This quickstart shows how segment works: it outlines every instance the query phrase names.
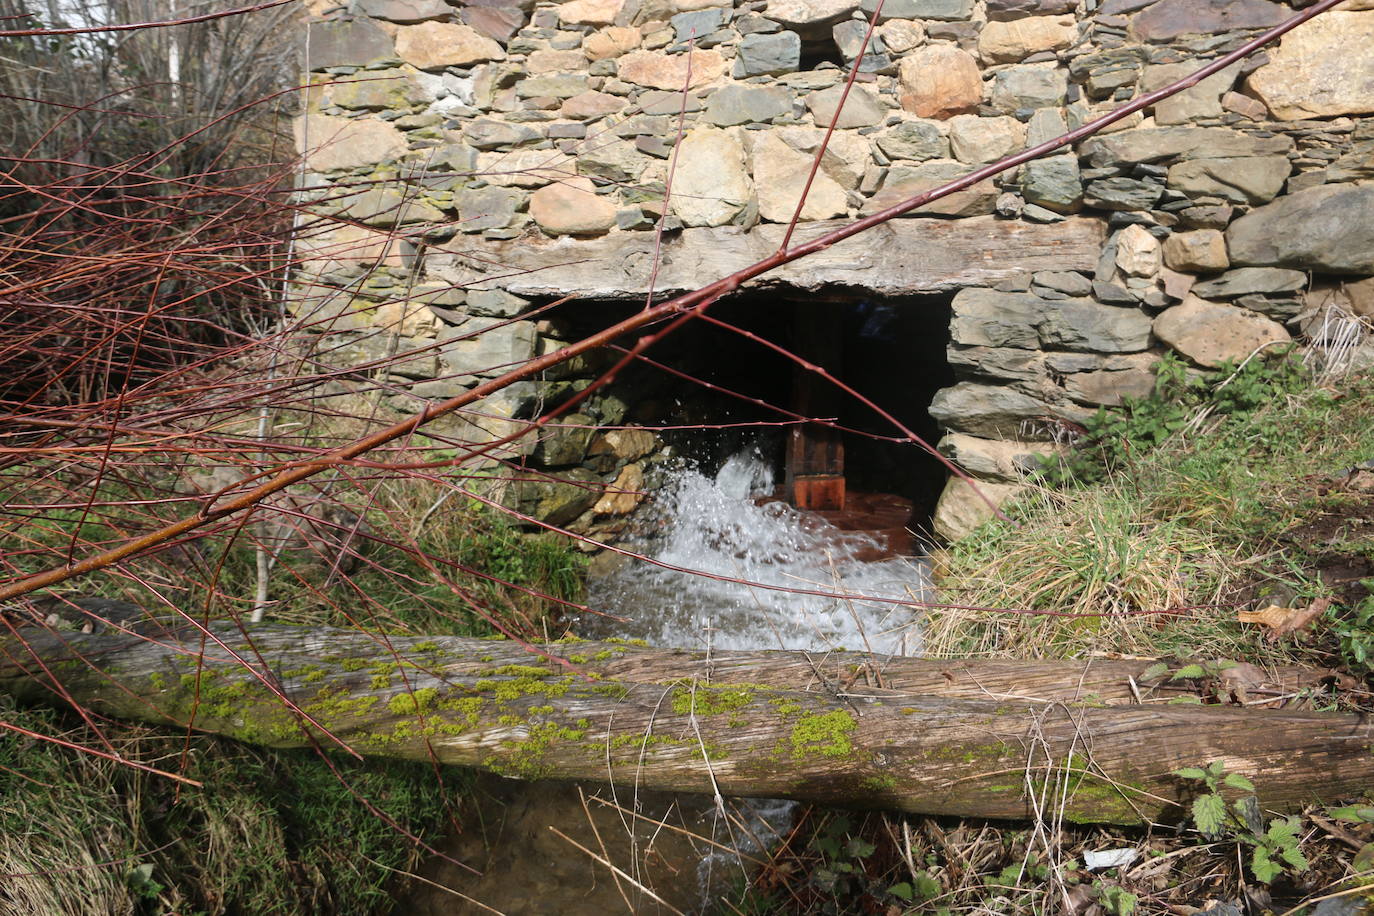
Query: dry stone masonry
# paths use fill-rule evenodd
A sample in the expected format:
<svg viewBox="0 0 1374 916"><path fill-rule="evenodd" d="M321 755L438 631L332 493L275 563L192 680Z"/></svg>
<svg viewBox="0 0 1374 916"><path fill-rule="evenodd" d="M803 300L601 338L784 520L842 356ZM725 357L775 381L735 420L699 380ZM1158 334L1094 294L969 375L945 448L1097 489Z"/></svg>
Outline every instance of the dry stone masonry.
<svg viewBox="0 0 1374 916"><path fill-rule="evenodd" d="M452 396L562 342L560 326L528 312L556 297L632 300L701 286L776 250L832 117L840 117L802 207L801 241L1073 128L1125 101L1173 81L1291 15L1293 6L1262 0L886 0L871 42L861 47L875 0L355 0L347 6L312 0L307 50L311 87L295 129L305 164L300 193L313 214L301 229L292 307L340 342L328 352L351 365L414 352L388 370L396 410ZM948 357L958 380L929 406L947 433L939 447L1002 499L1014 493L1028 460L1096 410L1151 390L1154 364L1169 349L1206 368L1301 334L1336 308L1351 321L1374 318L1374 177L1374 1L1354 0L1294 31L1263 55L1232 67L1068 150L969 188L755 282L782 295L834 288L873 297L942 293L951 297ZM625 428L626 404L592 402L557 434L522 447L527 465L557 476L518 495L523 509L546 520L612 535L652 483L662 444L646 429ZM447 431L490 438L586 384L601 366L586 359L498 394ZM935 520L940 533L957 537L987 516L985 505L958 482L947 487ZM862 52L858 79L841 109L845 71Z"/></svg>

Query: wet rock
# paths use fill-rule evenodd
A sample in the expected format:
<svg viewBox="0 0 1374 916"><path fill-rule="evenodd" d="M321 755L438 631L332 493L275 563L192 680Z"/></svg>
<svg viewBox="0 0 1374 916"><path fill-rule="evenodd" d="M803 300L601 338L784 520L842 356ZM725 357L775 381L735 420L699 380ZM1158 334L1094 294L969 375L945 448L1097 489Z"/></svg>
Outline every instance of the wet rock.
<svg viewBox="0 0 1374 916"><path fill-rule="evenodd" d="M1041 345L1050 348L1107 353L1126 353L1146 350L1150 344L1151 322L1147 316L1135 309L1103 305L1090 299L1057 301L1044 303L1044 318L1040 326L1039 338Z"/></svg>
<svg viewBox="0 0 1374 916"><path fill-rule="evenodd" d="M396 37L396 53L404 61L421 70L437 70L449 67L465 67L484 62L505 59L505 52L499 44L466 25L437 22L426 22L418 25L399 27Z"/></svg>
<svg viewBox="0 0 1374 916"><path fill-rule="evenodd" d="M768 122L775 118L789 116L792 112L793 94L784 88L772 86L758 86L743 84L730 84L712 94L706 107L704 117L706 121L717 126L725 127L757 122Z"/></svg>
<svg viewBox="0 0 1374 916"><path fill-rule="evenodd" d="M613 25L624 4L624 0L568 0L557 7L558 20L563 25L582 25L605 26Z"/></svg>
<svg viewBox="0 0 1374 916"><path fill-rule="evenodd" d="M1324 185L1287 195L1236 220L1227 230L1227 242L1233 263L1254 266L1276 266L1336 273L1374 275L1374 185Z"/></svg>
<svg viewBox="0 0 1374 916"><path fill-rule="evenodd" d="M333 67L363 65L378 59L392 57L395 51L393 39L368 19L313 21L308 24L309 63L312 69L321 70Z"/></svg>
<svg viewBox="0 0 1374 916"><path fill-rule="evenodd" d="M1164 263L1173 270L1187 272L1202 273L1224 270L1229 266L1223 233L1215 229L1201 229L1193 231L1172 233L1165 241L1163 247Z"/></svg>
<svg viewBox="0 0 1374 916"><path fill-rule="evenodd" d="M595 504L601 496L603 488L600 478L591 471L581 468L573 468L545 479L527 478L515 482L512 487L514 501L522 513L551 525L562 526L576 518Z"/></svg>
<svg viewBox="0 0 1374 916"><path fill-rule="evenodd" d="M1199 365L1206 367L1216 367L1225 362L1237 363L1266 343L1288 341L1290 336L1283 326L1263 316L1242 308L1207 301L1191 294L1181 303L1166 310L1154 320L1155 336Z"/></svg>
<svg viewBox="0 0 1374 916"><path fill-rule="evenodd" d="M1163 195L1164 187L1160 182L1121 177L1112 177L1088 182L1084 194L1084 202L1090 207L1114 211L1144 211L1153 208Z"/></svg>
<svg viewBox="0 0 1374 916"><path fill-rule="evenodd" d="M1269 62L1255 70L1247 81L1248 88L1263 101L1277 119L1295 120L1374 112L1374 12L1332 11L1317 17L1284 36L1278 49L1269 49Z"/></svg>
<svg viewBox="0 0 1374 916"><path fill-rule="evenodd" d="M1280 192L1291 170L1291 164L1287 157L1271 156L1212 159L1194 159L1178 163L1169 168L1166 184L1168 188L1191 196L1219 198L1234 202L1254 205L1269 202Z"/></svg>
<svg viewBox="0 0 1374 916"><path fill-rule="evenodd" d="M877 125L885 118L887 110L870 91L860 86L852 86L844 103L844 107L835 126L839 128L856 128ZM809 93L804 100L817 126L828 127L834 117L843 93L843 86L834 86L827 89Z"/></svg>
<svg viewBox="0 0 1374 916"><path fill-rule="evenodd" d="M1254 267L1242 267L1228 271L1217 278L1196 284L1192 291L1199 297L1205 299L1227 299L1250 294L1265 294L1295 292L1307 286L1307 275L1303 271L1280 268Z"/></svg>
<svg viewBox="0 0 1374 916"><path fill-rule="evenodd" d="M895 160L922 160L936 158L946 158L950 156L950 143L937 122L926 120L908 120L900 123L877 137L876 144L884 155Z"/></svg>
<svg viewBox="0 0 1374 916"><path fill-rule="evenodd" d="M1263 29L1272 27L1288 18L1289 13L1283 6L1263 0L1159 0L1134 17L1129 32L1139 39L1151 42L1163 42L1186 35L1217 33L1240 29Z"/></svg>
<svg viewBox="0 0 1374 916"><path fill-rule="evenodd" d="M710 83L720 78L725 73L726 65L720 53L713 50L694 50L689 53L667 54L655 51L638 50L627 53L617 60L619 79L632 84L666 90L680 90Z"/></svg>
<svg viewBox="0 0 1374 916"><path fill-rule="evenodd" d="M739 44L732 74L736 79L760 75L776 75L796 71L800 64L801 41L798 33L791 31L784 31L771 34L747 34Z"/></svg>
<svg viewBox="0 0 1374 916"><path fill-rule="evenodd" d="M1073 16L1034 16L1010 21L995 20L988 22L980 32L978 43L979 56L987 63L1014 63L1040 52L1061 50L1072 45L1077 40L1077 28Z"/></svg>
<svg viewBox="0 0 1374 916"><path fill-rule="evenodd" d="M529 205L530 215L541 228L552 235L598 235L610 230L615 225L616 207L608 198L595 193L595 187L589 179L579 176L548 185L531 194Z"/></svg>
<svg viewBox="0 0 1374 916"><path fill-rule="evenodd" d="M990 98L991 105L997 110L1010 113L1025 109L1051 108L1062 106L1065 102L1067 90L1067 73L1062 70L1031 65L1009 66L994 76Z"/></svg>
<svg viewBox="0 0 1374 916"><path fill-rule="evenodd" d="M633 511L645 498L643 472L638 464L630 464L625 466L594 505L593 510L597 515L625 515Z"/></svg>
<svg viewBox="0 0 1374 916"><path fill-rule="evenodd" d="M947 542L953 542L965 537L995 517L995 507L999 507L1024 490L1025 486L981 480L972 485L958 477L951 477L942 492L932 522L932 531Z"/></svg>
<svg viewBox="0 0 1374 916"><path fill-rule="evenodd" d="M1080 176L1077 157L1071 153L1042 158L1028 163L1022 167L1021 180L1021 190L1026 201L1058 213L1076 213L1083 205L1083 188Z"/></svg>
<svg viewBox="0 0 1374 916"><path fill-rule="evenodd" d="M1157 274L1161 265L1161 243L1147 230L1139 225L1130 225L1120 232L1116 239L1116 250L1115 261L1118 268L1130 277L1152 277Z"/></svg>
<svg viewBox="0 0 1374 916"><path fill-rule="evenodd" d="M974 58L962 50L945 45L930 45L918 48L903 58L899 65L899 78L902 108L924 118L947 118L957 114L973 112L982 101L983 88L981 74Z"/></svg>
<svg viewBox="0 0 1374 916"><path fill-rule="evenodd" d="M534 462L545 467L557 468L578 465L587 457L589 444L596 433L593 418L584 413L570 413L552 424L542 433L530 456Z"/></svg>
<svg viewBox="0 0 1374 916"><path fill-rule="evenodd" d="M995 161L1020 150L1025 142L1026 128L1022 123L1011 117L980 117L976 115L958 115L948 120L950 148L955 158L962 162L979 165Z"/></svg>
<svg viewBox="0 0 1374 916"><path fill-rule="evenodd" d="M670 205L672 212L687 226L707 227L725 225L743 210L753 196L753 190L746 167L743 147L733 133L721 129L702 127L690 131L681 141L674 181L674 192Z"/></svg>

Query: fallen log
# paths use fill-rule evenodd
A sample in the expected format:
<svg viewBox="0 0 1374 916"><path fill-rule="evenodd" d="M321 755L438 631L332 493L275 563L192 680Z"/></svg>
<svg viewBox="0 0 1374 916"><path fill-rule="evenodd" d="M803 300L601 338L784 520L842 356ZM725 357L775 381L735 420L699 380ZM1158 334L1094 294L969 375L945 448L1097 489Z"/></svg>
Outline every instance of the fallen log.
<svg viewBox="0 0 1374 916"><path fill-rule="evenodd" d="M246 638L235 628L217 626L209 640L196 630L154 635L51 633L29 628L0 640L0 688L29 701L62 702L62 696L104 715L185 727L276 747L344 745L365 756L439 760L517 777L610 780L655 789L804 800L933 814L1020 818L1047 802L1077 821L1136 823L1173 817L1195 786L1172 771L1217 761L1254 781L1262 805L1285 809L1360 793L1374 781L1374 731L1354 714L1149 703L1151 686L1140 682L1149 661L1039 662L907 659L858 653L704 652L653 649L621 643L559 642L530 649L509 641L385 636L350 630L258 626Z"/></svg>

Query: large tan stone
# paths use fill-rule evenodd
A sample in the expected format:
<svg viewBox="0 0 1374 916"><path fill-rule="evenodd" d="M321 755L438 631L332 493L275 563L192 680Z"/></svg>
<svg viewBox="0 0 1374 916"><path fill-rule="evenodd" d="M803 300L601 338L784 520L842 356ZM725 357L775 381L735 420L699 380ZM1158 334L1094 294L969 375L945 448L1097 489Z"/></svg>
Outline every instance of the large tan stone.
<svg viewBox="0 0 1374 916"><path fill-rule="evenodd" d="M1151 277L1157 274L1161 265L1161 244L1150 232L1139 225L1133 224L1122 230L1117 239L1116 265L1127 275L1137 277Z"/></svg>
<svg viewBox="0 0 1374 916"><path fill-rule="evenodd" d="M427 22L417 25L399 27L396 36L396 53L402 60L421 70L436 70L451 66L462 67L505 58L505 52L497 42L466 25L438 22Z"/></svg>
<svg viewBox="0 0 1374 916"><path fill-rule="evenodd" d="M559 22L564 25L587 25L604 26L613 24L624 4L624 0L569 0L557 6Z"/></svg>
<svg viewBox="0 0 1374 916"><path fill-rule="evenodd" d="M580 50L558 50L540 49L530 53L527 58L526 69L531 75L563 71L581 72L587 68L587 56Z"/></svg>
<svg viewBox="0 0 1374 916"><path fill-rule="evenodd" d="M588 91L571 97L565 100L560 107L560 113L563 117L584 120L593 120L622 110L627 104L626 98L597 91Z"/></svg>
<svg viewBox="0 0 1374 916"><path fill-rule="evenodd" d="M370 270L382 268L405 269L414 264L415 246L394 234L341 223L325 232L312 231L298 234L295 241L297 269L320 276L340 271L365 267Z"/></svg>
<svg viewBox="0 0 1374 916"><path fill-rule="evenodd" d="M630 464L622 469L615 480L593 506L593 511L599 515L623 515L633 511L645 497L643 474L640 465Z"/></svg>
<svg viewBox="0 0 1374 916"><path fill-rule="evenodd" d="M1224 270L1229 266L1224 236L1218 229L1201 229L1187 232L1176 232L1166 239L1163 246L1164 263L1172 270L1187 272L1210 272Z"/></svg>
<svg viewBox="0 0 1374 916"><path fill-rule="evenodd" d="M790 222L795 212L813 163L813 158L789 146L778 136L765 131L753 146L754 180L758 195L760 217L773 222ZM847 208L845 189L823 171L818 170L807 194L800 218L804 220L827 219L845 215Z"/></svg>
<svg viewBox="0 0 1374 916"><path fill-rule="evenodd" d="M1274 117L1284 121L1374 112L1374 12L1332 11L1313 19L1285 35L1278 48L1269 50L1269 62L1252 73L1247 82L1248 88L1265 103Z"/></svg>
<svg viewBox="0 0 1374 916"><path fill-rule="evenodd" d="M733 219L747 204L753 193L745 162L745 152L734 131L703 127L691 131L679 142L670 208L687 226L698 227L721 226Z"/></svg>
<svg viewBox="0 0 1374 916"><path fill-rule="evenodd" d="M939 441L938 450L965 471L980 478L1005 483L1017 483L1023 481L1028 473L1036 469L1040 458L1054 454L1062 449L1052 443L980 438L962 433L948 433Z"/></svg>
<svg viewBox="0 0 1374 916"><path fill-rule="evenodd" d="M551 235L594 235L604 233L615 225L616 206L605 197L597 194L593 182L587 178L579 176L547 185L531 194L528 212L538 225Z"/></svg>
<svg viewBox="0 0 1374 916"><path fill-rule="evenodd" d="M618 60L618 74L620 79L637 85L666 90L678 90L700 86L718 80L725 72L726 62L719 52L712 50L694 50L689 53L669 54L654 51L638 50L626 54Z"/></svg>
<svg viewBox="0 0 1374 916"><path fill-rule="evenodd" d="M1077 28L1073 16L1036 16L1009 21L991 21L986 23L979 36L978 52L986 63L1007 63L1018 62L1035 53L1060 50L1071 46L1077 38Z"/></svg>
<svg viewBox="0 0 1374 916"><path fill-rule="evenodd" d="M931 45L918 48L901 60L899 67L899 77L902 107L920 117L944 119L957 114L973 112L983 99L983 85L978 65L971 55L955 47L947 45Z"/></svg>
<svg viewBox="0 0 1374 916"><path fill-rule="evenodd" d="M971 164L983 164L993 162L1022 149L1026 136L1026 126L1013 117L980 117L976 115L959 115L949 119L949 139L954 157L960 161Z"/></svg>
<svg viewBox="0 0 1374 916"><path fill-rule="evenodd" d="M1291 339L1289 333L1278 323L1257 313L1243 308L1211 302L1189 295L1182 303L1164 311L1154 321L1153 332L1159 339L1201 366L1216 367L1225 362L1237 363L1265 344L1285 342Z"/></svg>
<svg viewBox="0 0 1374 916"><path fill-rule="evenodd" d="M617 57L638 47L641 41L641 33L639 27L608 27L588 35L583 41L583 50L588 58L593 61Z"/></svg>
<svg viewBox="0 0 1374 916"><path fill-rule="evenodd" d="M959 477L951 477L941 494L932 523L935 534L950 542L961 539L995 517L995 511L1012 498L1026 489L1023 485L982 481L971 484Z"/></svg>
<svg viewBox="0 0 1374 916"><path fill-rule="evenodd" d="M404 135L389 123L369 118L350 119L320 114L309 114L296 119L294 126L298 150L304 152L306 168L320 172L367 167L388 160L399 158L407 151L408 145Z"/></svg>

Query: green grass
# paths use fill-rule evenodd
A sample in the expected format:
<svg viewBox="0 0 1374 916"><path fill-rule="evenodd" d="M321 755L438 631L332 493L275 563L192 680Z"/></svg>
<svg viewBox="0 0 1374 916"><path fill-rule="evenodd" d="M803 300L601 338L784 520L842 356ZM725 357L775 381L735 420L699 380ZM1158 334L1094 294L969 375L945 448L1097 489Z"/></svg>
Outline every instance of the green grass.
<svg viewBox="0 0 1374 916"><path fill-rule="evenodd" d="M1258 628L1237 623L1236 609L1265 588L1290 596L1295 606L1327 593L1317 574L1332 549L1374 558L1374 542L1327 545L1293 543L1287 534L1302 523L1368 498L1322 484L1343 478L1349 468L1374 456L1374 378L1345 379L1337 390L1308 386L1288 362L1236 376L1224 400L1201 386L1188 401L1189 413L1181 418L1170 401L1136 406L1136 416L1168 416L1169 434L1145 443L1096 442L1069 463L1071 467L1109 452L1101 473L1072 474L1066 487L1035 486L1006 509L1013 521L989 523L936 558L941 601L996 610L932 610L928 634L928 648L937 655L1024 654L1065 657L1100 651L1159 656L1174 653L1270 659L1280 650L1262 640ZM1093 616L1050 616L1054 611Z"/></svg>
<svg viewBox="0 0 1374 916"><path fill-rule="evenodd" d="M105 730L121 754L154 762L205 784L175 788L166 780L111 761L75 753L7 731L0 732L0 871L11 876L0 891L0 912L46 916L122 913L376 914L390 912L396 869L409 869L422 852L356 798L354 791L406 830L436 843L445 829L445 792L460 794L469 780L466 771L445 768L442 786L429 766L402 762L378 764L331 759L340 776L310 752L275 752L199 735L190 740L128 725ZM51 710L5 708L5 722L97 747L94 735L70 717Z"/></svg>

